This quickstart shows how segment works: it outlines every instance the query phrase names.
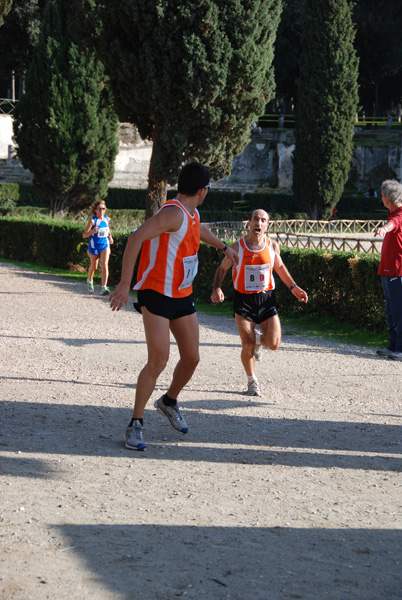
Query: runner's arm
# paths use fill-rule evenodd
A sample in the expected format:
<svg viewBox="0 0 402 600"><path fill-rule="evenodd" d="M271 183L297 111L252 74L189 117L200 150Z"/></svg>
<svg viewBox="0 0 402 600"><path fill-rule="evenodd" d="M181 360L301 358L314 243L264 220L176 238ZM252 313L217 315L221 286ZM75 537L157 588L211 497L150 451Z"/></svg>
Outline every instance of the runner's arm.
<svg viewBox="0 0 402 600"><path fill-rule="evenodd" d="M275 252L275 256L274 269L285 285L289 288L293 295L297 298L299 302L308 302L308 296L306 292L296 284L293 278L289 272L282 259L280 255L280 249L279 244L275 241L273 241L273 244Z"/></svg>
<svg viewBox="0 0 402 600"><path fill-rule="evenodd" d="M232 264L237 265L239 260L237 252L231 247L227 246L226 243L221 240L211 232L205 224L200 224L200 240L205 243L219 250L222 250L227 258L229 258Z"/></svg>
<svg viewBox="0 0 402 600"><path fill-rule="evenodd" d="M92 236L95 232L91 230L94 228L95 223L93 218L89 218L91 219L89 220L85 230L82 235L83 238L85 239Z"/></svg>
<svg viewBox="0 0 402 600"><path fill-rule="evenodd" d="M217 269L215 273L213 284L213 290L211 296L212 303L223 302L224 298L224 294L221 288L226 272L234 265L229 257L225 256L221 264ZM237 253L238 251L238 241L230 247Z"/></svg>
<svg viewBox="0 0 402 600"><path fill-rule="evenodd" d="M176 231L180 228L183 218L182 212L178 207L170 206L159 212L146 221L137 229L129 235L123 257L121 277L120 282L110 296L110 306L113 311L119 311L124 304L127 305L134 268L143 243L144 241L152 239L164 233Z"/></svg>

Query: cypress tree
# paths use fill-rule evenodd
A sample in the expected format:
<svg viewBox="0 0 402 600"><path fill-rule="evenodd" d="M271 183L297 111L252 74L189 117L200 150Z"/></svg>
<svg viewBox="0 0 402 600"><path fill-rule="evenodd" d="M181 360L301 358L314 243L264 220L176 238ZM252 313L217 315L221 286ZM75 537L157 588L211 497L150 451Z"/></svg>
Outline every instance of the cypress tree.
<svg viewBox="0 0 402 600"><path fill-rule="evenodd" d="M339 200L348 176L353 148L353 137L358 98L358 61L354 47L355 30L353 26L350 7L347 0L306 0L304 15L304 32L300 63L300 72L295 127L296 145L294 157L293 190L300 203L300 211L306 211L312 219L326 218Z"/></svg>
<svg viewBox="0 0 402 600"><path fill-rule="evenodd" d="M0 31L0 78L4 79L8 79L14 70L16 77L23 78L32 59L33 50L38 41L40 26L43 19L45 0L13 0L12 8L4 23Z"/></svg>
<svg viewBox="0 0 402 600"><path fill-rule="evenodd" d="M148 217L166 200L167 183L175 184L179 167L188 160L197 160L209 166L215 178L222 178L230 173L233 156L240 154L249 141L251 121L264 112L265 104L272 98L274 89L273 62L275 37L281 10L281 0L256 0L244 2L237 0L201 0L194 2L179 2L173 0L108 0L73 0L77 19L75 33L80 38L92 34L91 41L99 57L104 63L111 81L119 117L136 125L142 138L153 139L153 150L150 164L147 209Z"/></svg>
<svg viewBox="0 0 402 600"><path fill-rule="evenodd" d="M103 66L92 53L83 53L71 39L67 30L68 9L65 0L48 0L42 28L26 80L26 91L17 106L14 115L14 135L18 148L18 154L24 167L33 173L35 183L49 201L52 214L62 213L72 208L87 207L92 201L106 197L108 182L112 179L114 171L114 161L118 148L118 120L114 111Z"/></svg>
<svg viewBox="0 0 402 600"><path fill-rule="evenodd" d="M12 5L12 0L0 0L0 26L3 25L4 21L4 17L10 12Z"/></svg>

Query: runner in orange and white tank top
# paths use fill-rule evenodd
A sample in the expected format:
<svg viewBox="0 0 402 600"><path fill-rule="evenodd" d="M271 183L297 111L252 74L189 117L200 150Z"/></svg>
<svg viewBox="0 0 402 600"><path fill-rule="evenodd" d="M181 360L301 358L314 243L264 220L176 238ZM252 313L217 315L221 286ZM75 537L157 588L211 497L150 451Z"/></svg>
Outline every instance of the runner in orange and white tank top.
<svg viewBox="0 0 402 600"><path fill-rule="evenodd" d="M198 251L200 240L200 220L197 208L192 215L178 200L174 199L166 202L158 212L164 211L169 206L178 206L183 214L182 224L178 231L166 233L150 240L146 240L143 244L138 272L137 282L133 290L141 290L150 289L172 298L182 298L188 296L192 293L192 282L198 271Z"/></svg>
<svg viewBox="0 0 402 600"><path fill-rule="evenodd" d="M300 302L308 302L308 297L306 292L297 286L282 260L278 243L266 237L269 219L269 215L263 209L257 209L251 213L248 223L248 234L231 246L239 255L239 264L233 267L232 277L235 291L234 296L234 310L236 322L242 345L241 360L248 378L248 387L245 393L252 396L261 396L260 385L254 373L255 361L261 359L261 350L263 346L273 350L279 349L281 341L281 326L276 306L274 270ZM212 302L222 302L225 298L221 288L226 272L232 265L225 258L216 270L211 298ZM255 330L256 323L260 325L262 331Z"/></svg>
<svg viewBox="0 0 402 600"><path fill-rule="evenodd" d="M239 242L239 264L232 269L232 276L234 289L241 293L248 294L271 290L275 289L275 282L273 276L273 271L275 259L275 252L272 242L269 238L265 237L265 244L262 249L256 250L252 250L247 247L246 239L244 236Z"/></svg>
<svg viewBox="0 0 402 600"><path fill-rule="evenodd" d="M191 377L199 361L199 330L192 292L192 283L198 269L198 248L201 241L223 252L231 264L237 264L238 254L213 234L205 224L201 224L197 207L202 204L210 187L210 174L208 168L198 163L191 162L183 166L178 178L178 191L176 199L167 201L158 212L147 220L129 236L123 258L121 281L110 296L110 307L116 312L128 303L131 282L137 257L142 249L136 288L138 301L133 305L142 314L148 353L147 362L138 376L132 418L126 430L125 441L126 448L143 451L146 446L143 439L143 421L144 409L155 388L157 380L167 364L170 351L170 334L176 339L180 358L174 370L171 382L167 392L154 402L155 409L180 433L187 433L188 427L178 407L177 397Z"/></svg>

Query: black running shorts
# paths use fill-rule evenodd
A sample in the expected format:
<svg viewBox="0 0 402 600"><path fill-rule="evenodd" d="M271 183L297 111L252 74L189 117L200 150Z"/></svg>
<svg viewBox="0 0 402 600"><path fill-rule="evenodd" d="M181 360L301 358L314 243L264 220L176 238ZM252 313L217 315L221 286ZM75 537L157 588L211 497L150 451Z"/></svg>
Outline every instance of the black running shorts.
<svg viewBox="0 0 402 600"><path fill-rule="evenodd" d="M235 290L234 305L234 312L249 321L259 324L277 314L275 290L248 294L243 294Z"/></svg>
<svg viewBox="0 0 402 600"><path fill-rule="evenodd" d="M153 290L138 290L137 295L137 302L134 303L134 308L141 313L141 307L144 306L153 314L163 317L169 320L177 319L192 314L196 312L192 294L183 298L172 298L159 293Z"/></svg>

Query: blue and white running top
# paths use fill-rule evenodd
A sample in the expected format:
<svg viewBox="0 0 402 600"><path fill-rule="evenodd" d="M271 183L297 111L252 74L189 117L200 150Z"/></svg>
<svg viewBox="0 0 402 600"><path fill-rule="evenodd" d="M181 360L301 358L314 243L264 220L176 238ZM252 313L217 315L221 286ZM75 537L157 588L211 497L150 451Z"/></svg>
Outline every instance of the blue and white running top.
<svg viewBox="0 0 402 600"><path fill-rule="evenodd" d="M108 217L104 215L103 219L99 219L93 216L94 223L94 227L99 227L98 232L93 234L90 239L88 247L88 251L93 255L99 255L101 251L109 247L110 245L108 237L110 233L108 222Z"/></svg>

